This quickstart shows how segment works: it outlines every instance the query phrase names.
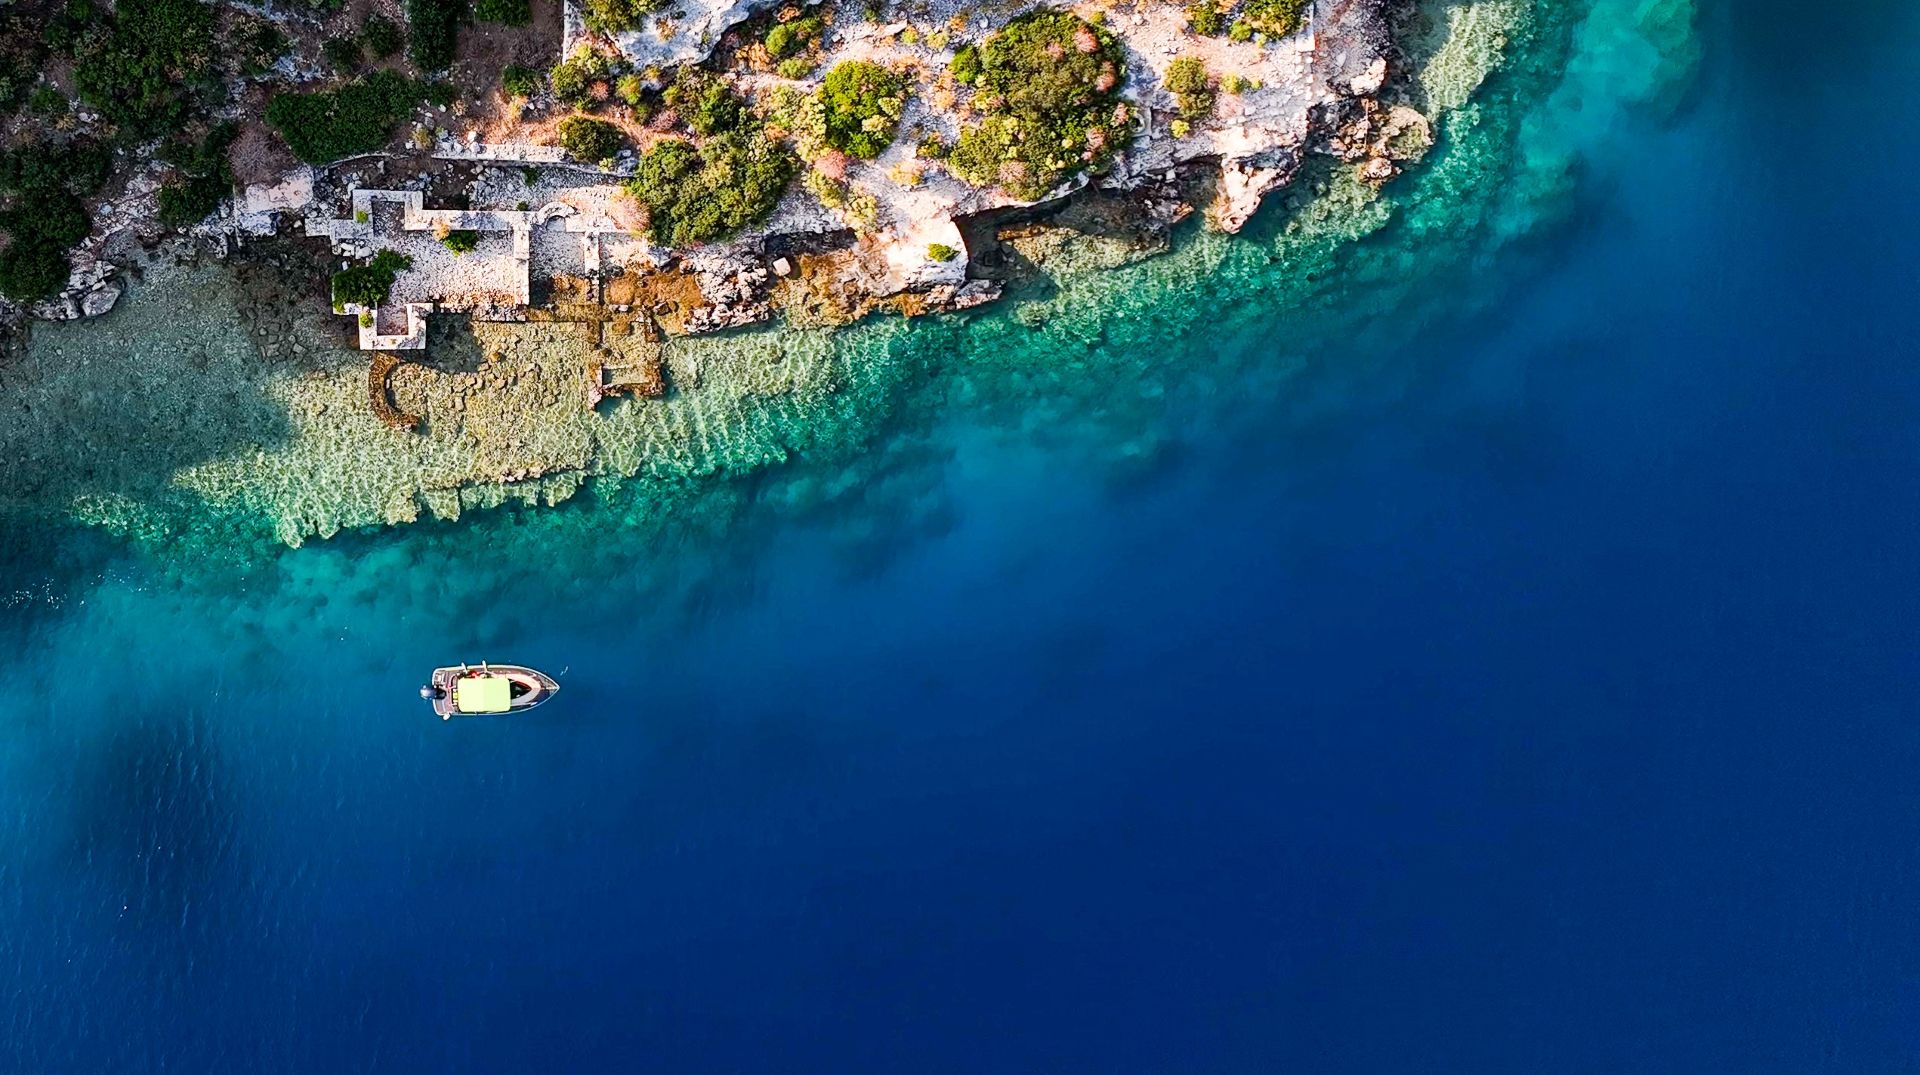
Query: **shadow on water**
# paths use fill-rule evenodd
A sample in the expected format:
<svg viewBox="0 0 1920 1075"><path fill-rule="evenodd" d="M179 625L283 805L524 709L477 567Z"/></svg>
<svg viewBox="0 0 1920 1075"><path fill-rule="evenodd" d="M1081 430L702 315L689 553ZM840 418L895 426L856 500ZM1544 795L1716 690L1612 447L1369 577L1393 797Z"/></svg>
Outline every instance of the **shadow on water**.
<svg viewBox="0 0 1920 1075"><path fill-rule="evenodd" d="M224 279L199 276L187 283L135 287L117 310L83 324L37 326L31 344L0 361L0 459L0 511L12 504L41 508L119 497L148 498L166 493L172 476L183 467L284 442L290 434L289 418L258 381L261 357L239 322Z"/></svg>
<svg viewBox="0 0 1920 1075"><path fill-rule="evenodd" d="M226 784L227 764L206 720L199 713L153 710L124 715L110 723L91 753L79 761L73 790L72 865L98 885L111 911L163 943L200 952L231 932L229 882L245 873L237 837L236 804Z"/></svg>

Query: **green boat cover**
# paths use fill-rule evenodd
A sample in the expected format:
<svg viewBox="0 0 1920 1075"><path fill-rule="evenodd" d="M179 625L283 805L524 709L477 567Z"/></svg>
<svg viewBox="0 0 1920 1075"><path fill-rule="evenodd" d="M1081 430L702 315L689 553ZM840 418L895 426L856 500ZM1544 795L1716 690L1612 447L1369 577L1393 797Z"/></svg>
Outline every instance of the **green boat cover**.
<svg viewBox="0 0 1920 1075"><path fill-rule="evenodd" d="M459 678L455 683L455 706L460 713L501 713L509 710L511 701L511 681L505 677L495 676Z"/></svg>

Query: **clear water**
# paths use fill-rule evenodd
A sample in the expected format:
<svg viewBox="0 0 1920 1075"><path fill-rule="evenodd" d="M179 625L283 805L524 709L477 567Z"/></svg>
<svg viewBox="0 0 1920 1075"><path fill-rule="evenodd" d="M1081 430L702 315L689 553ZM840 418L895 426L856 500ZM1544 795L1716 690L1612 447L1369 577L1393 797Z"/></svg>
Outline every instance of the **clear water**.
<svg viewBox="0 0 1920 1075"><path fill-rule="evenodd" d="M1908 327L1920 214L1899 184L1920 156L1898 102L1920 47L1915 15L1893 2L1819 13L1773 1L1701 9L1701 64L1676 114L1618 108L1609 94L1644 75L1649 4L1600 5L1555 109L1534 113L1510 190L1579 158L1561 194L1490 201L1473 223L1417 207L1343 263L1314 303L1258 316L1274 289L1233 258L1094 333L997 315L963 331L979 369L929 381L857 457L690 492L669 526L621 497L263 552L243 545L254 570L207 569L208 542L112 561L63 530L10 534L15 577L47 576L8 612L0 808L0 1068L24 1071L1739 1071L1906 1071L1914 1064L1919 733L1913 700L1920 380ZM425 666L480 652L566 672L562 697L527 719L442 726L412 696ZM1299 353L1313 319L1373 326Z"/></svg>

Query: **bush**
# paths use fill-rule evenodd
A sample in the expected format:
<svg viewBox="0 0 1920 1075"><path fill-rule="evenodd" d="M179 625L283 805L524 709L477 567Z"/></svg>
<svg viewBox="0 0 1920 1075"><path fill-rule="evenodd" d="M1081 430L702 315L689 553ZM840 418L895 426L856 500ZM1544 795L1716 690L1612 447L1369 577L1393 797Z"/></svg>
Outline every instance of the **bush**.
<svg viewBox="0 0 1920 1075"><path fill-rule="evenodd" d="M793 57L817 44L824 29L824 20L816 13L774 25L768 32L763 43L771 59L778 61Z"/></svg>
<svg viewBox="0 0 1920 1075"><path fill-rule="evenodd" d="M637 173L625 189L649 211L648 233L654 241L677 246L687 246L724 237L769 216L798 169L798 162L789 148L757 131L735 131L716 136L699 147L677 139L662 141L642 155Z"/></svg>
<svg viewBox="0 0 1920 1075"><path fill-rule="evenodd" d="M268 73L290 49L289 39L271 19L245 14L238 14L228 36L227 45L230 61L240 74L250 77L257 77Z"/></svg>
<svg viewBox="0 0 1920 1075"><path fill-rule="evenodd" d="M607 78L611 72L611 60L583 44L569 57L553 67L549 74L549 81L555 96L563 102L579 105L585 104L591 98L593 83Z"/></svg>
<svg viewBox="0 0 1920 1075"><path fill-rule="evenodd" d="M461 229L450 231L439 240L449 250L457 255L465 254L476 249L479 241L479 233L472 230Z"/></svg>
<svg viewBox="0 0 1920 1075"><path fill-rule="evenodd" d="M405 35L399 26L390 19L378 14L368 14L362 25L361 38L369 52L378 59L388 59L398 54L405 45Z"/></svg>
<svg viewBox="0 0 1920 1075"><path fill-rule="evenodd" d="M779 61L774 68L781 77L796 80L807 78L817 68L817 61L810 55L801 55Z"/></svg>
<svg viewBox="0 0 1920 1075"><path fill-rule="evenodd" d="M929 258L936 262L945 263L952 261L959 256L959 251L952 246L940 243L933 243L928 246L927 251Z"/></svg>
<svg viewBox="0 0 1920 1075"><path fill-rule="evenodd" d="M81 199L99 189L112 162L109 154L88 143L65 145L30 144L0 155L0 191L8 195L0 212L0 226L10 237L6 250L0 252L0 293L21 302L34 302L51 296L65 288L70 272L66 251L86 237L93 226Z"/></svg>
<svg viewBox="0 0 1920 1075"><path fill-rule="evenodd" d="M217 126L198 143L173 141L163 146L160 156L179 172L160 189L158 197L160 221L167 226L181 228L197 224L212 214L231 193L233 180L225 152L237 134L237 128L232 123L224 123Z"/></svg>
<svg viewBox="0 0 1920 1075"><path fill-rule="evenodd" d="M28 110L38 116L51 118L66 114L69 107L67 99L57 88L50 85L43 85L35 89L29 96L27 102Z"/></svg>
<svg viewBox="0 0 1920 1075"><path fill-rule="evenodd" d="M959 82L970 85L975 83L983 73L979 51L974 45L963 45L956 51L949 70Z"/></svg>
<svg viewBox="0 0 1920 1075"><path fill-rule="evenodd" d="M647 16L661 9L666 0L584 0L583 19L589 29L599 33L610 34L640 29L645 23Z"/></svg>
<svg viewBox="0 0 1920 1075"><path fill-rule="evenodd" d="M837 64L826 76L820 91L825 117L825 139L828 144L857 158L872 159L880 155L894 139L905 103L903 79L873 62L853 60Z"/></svg>
<svg viewBox="0 0 1920 1075"><path fill-rule="evenodd" d="M1271 38L1285 37L1297 32L1304 26L1309 0L1246 0L1241 19L1253 30L1267 34Z"/></svg>
<svg viewBox="0 0 1920 1075"><path fill-rule="evenodd" d="M611 123L581 115L574 115L560 122L557 131L561 144L575 159L594 164L607 164L626 146L626 139L620 128Z"/></svg>
<svg viewBox="0 0 1920 1075"><path fill-rule="evenodd" d="M392 138L395 127L411 113L426 87L391 71L379 71L335 89L303 93L290 91L277 94L269 103L265 117L302 161L319 164L378 150Z"/></svg>
<svg viewBox="0 0 1920 1075"><path fill-rule="evenodd" d="M539 84L539 75L534 69L518 64L509 64L502 70L501 87L503 95L508 98L530 98L537 92Z"/></svg>
<svg viewBox="0 0 1920 1075"><path fill-rule="evenodd" d="M1125 77L1125 56L1114 35L1064 11L1042 11L1015 19L986 41L978 53L981 92L974 105L986 114L984 121L963 131L947 162L956 174L979 185L998 185L1023 200L1035 200L1079 173L1102 170L1130 140L1133 114L1118 92Z"/></svg>
<svg viewBox="0 0 1920 1075"><path fill-rule="evenodd" d="M531 21L530 0L474 0L474 16L482 21L511 26L525 26Z"/></svg>
<svg viewBox="0 0 1920 1075"><path fill-rule="evenodd" d="M1254 27L1244 20L1236 19L1227 30L1229 39L1238 43L1244 43L1252 40L1255 33Z"/></svg>
<svg viewBox="0 0 1920 1075"><path fill-rule="evenodd" d="M322 56L332 68L341 73L349 73L360 66L364 58L361 43L358 38L334 37L323 42L321 48Z"/></svg>
<svg viewBox="0 0 1920 1075"><path fill-rule="evenodd" d="M647 105L648 86L640 75L631 73L619 77L614 86L614 95L630 107L643 112L651 112Z"/></svg>
<svg viewBox="0 0 1920 1075"><path fill-rule="evenodd" d="M6 115L21 104L40 75L46 54L41 27L26 17L17 15L0 21L0 116Z"/></svg>
<svg viewBox="0 0 1920 1075"><path fill-rule="evenodd" d="M683 68L676 81L663 92L663 101L676 110L692 131L703 135L711 135L739 129L745 116L744 104L724 80L695 69Z"/></svg>
<svg viewBox="0 0 1920 1075"><path fill-rule="evenodd" d="M1194 57L1180 57L1170 63L1164 78L1165 87L1176 96L1180 116L1194 122L1212 114L1216 101L1216 93L1212 79L1203 61Z"/></svg>
<svg viewBox="0 0 1920 1075"><path fill-rule="evenodd" d="M333 301L336 309L348 304L356 304L370 309L385 303L398 273L412 266L411 258L391 250L380 250L367 264L346 268L334 274L331 281Z"/></svg>
<svg viewBox="0 0 1920 1075"><path fill-rule="evenodd" d="M1216 0L1195 0L1184 9L1189 31L1197 35L1204 36L1218 36L1227 26L1226 16Z"/></svg>
<svg viewBox="0 0 1920 1075"><path fill-rule="evenodd" d="M197 92L207 84L212 68L214 34L211 8L201 0L121 0L111 18L98 18L87 26L75 47L74 84L81 98L116 125L136 136L147 136L184 123L197 106Z"/></svg>
<svg viewBox="0 0 1920 1075"><path fill-rule="evenodd" d="M443 70L451 64L455 51L457 30L466 13L462 0L406 0L405 7L409 28L409 58L422 72Z"/></svg>

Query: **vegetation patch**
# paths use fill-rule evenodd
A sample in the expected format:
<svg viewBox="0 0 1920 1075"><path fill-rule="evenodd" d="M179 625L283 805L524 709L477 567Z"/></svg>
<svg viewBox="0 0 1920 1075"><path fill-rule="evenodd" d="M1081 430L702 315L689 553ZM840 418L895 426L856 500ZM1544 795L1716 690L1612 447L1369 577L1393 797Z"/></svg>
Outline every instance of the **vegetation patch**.
<svg viewBox="0 0 1920 1075"><path fill-rule="evenodd" d="M1246 0L1240 15L1240 21L1254 30L1271 38L1285 37L1298 32L1305 24L1309 0Z"/></svg>
<svg viewBox="0 0 1920 1075"><path fill-rule="evenodd" d="M571 155L581 161L601 165L609 164L628 143L621 129L612 123L581 115L567 117L558 126L557 133L562 147Z"/></svg>
<svg viewBox="0 0 1920 1075"><path fill-rule="evenodd" d="M178 228L190 226L206 220L232 192L233 178L226 156L226 150L238 133L235 124L221 123L198 142L172 141L162 148L161 158L174 167L175 173L158 192L159 219L165 225Z"/></svg>
<svg viewBox="0 0 1920 1075"><path fill-rule="evenodd" d="M98 190L108 172L112 158L107 151L88 142L60 146L46 143L26 145L0 155L0 227L10 239L0 254L0 295L25 303L52 297L66 286L71 270L67 252L88 236L93 225L82 199Z"/></svg>
<svg viewBox="0 0 1920 1075"><path fill-rule="evenodd" d="M648 17L665 6L664 0L586 0L582 13L586 27L596 32L610 34L638 30L644 26Z"/></svg>
<svg viewBox="0 0 1920 1075"><path fill-rule="evenodd" d="M209 83L213 70L214 37L212 9L201 0L121 0L111 17L94 11L74 45L74 84L81 98L115 125L139 138L185 123L197 106L197 95Z"/></svg>
<svg viewBox="0 0 1920 1075"><path fill-rule="evenodd" d="M798 169L797 159L788 147L757 130L724 132L699 146L677 139L663 140L641 156L637 173L626 185L627 192L648 211L648 235L656 242L676 246L689 246L726 237L769 216Z"/></svg>
<svg viewBox="0 0 1920 1075"><path fill-rule="evenodd" d="M762 42L768 57L776 66L778 73L787 78L802 78L811 73L817 65L816 55L825 27L825 20L817 13L810 13L775 23L767 32Z"/></svg>
<svg viewBox="0 0 1920 1075"><path fill-rule="evenodd" d="M1222 10L1218 0L1195 0L1185 8L1188 28L1192 33L1202 36L1217 36L1226 29L1228 21L1226 12Z"/></svg>
<svg viewBox="0 0 1920 1075"><path fill-rule="evenodd" d="M939 243L931 243L926 250L931 260L942 263L949 263L959 256L959 251L950 245Z"/></svg>
<svg viewBox="0 0 1920 1075"><path fill-rule="evenodd" d="M872 159L880 155L894 139L905 104L904 82L898 75L872 62L852 60L840 63L828 72L820 91L824 112L824 137L828 144L856 158Z"/></svg>
<svg viewBox="0 0 1920 1075"><path fill-rule="evenodd" d="M1180 117L1192 121L1197 121L1212 115L1216 105L1216 87L1204 62L1194 57L1181 57L1171 61L1164 78L1165 87L1175 96Z"/></svg>
<svg viewBox="0 0 1920 1075"><path fill-rule="evenodd" d="M366 264L348 267L334 274L331 280L333 300L336 310L352 303L371 309L385 303L399 272L411 267L411 258L390 249L378 251Z"/></svg>
<svg viewBox="0 0 1920 1075"><path fill-rule="evenodd" d="M323 163L378 150L390 140L397 125L409 115L423 96L431 96L433 88L390 71L379 71L332 90L278 93L269 103L265 117L299 158L310 163Z"/></svg>
<svg viewBox="0 0 1920 1075"><path fill-rule="evenodd" d="M399 54L406 44L405 34L396 22L382 15L375 13L367 16L362 25L361 38L367 49L374 57L385 60Z"/></svg>
<svg viewBox="0 0 1920 1075"><path fill-rule="evenodd" d="M1103 170L1130 140L1134 113L1118 94L1125 76L1124 49L1111 33L1067 12L1045 11L1019 17L988 39L972 58L978 65L976 108L985 114L985 120L964 130L946 162L956 174L978 185L997 185L1023 200L1035 200L1076 175Z"/></svg>
<svg viewBox="0 0 1920 1075"><path fill-rule="evenodd" d="M448 250L458 255L471 252L478 247L480 233L467 229L454 229L441 236L440 241Z"/></svg>
<svg viewBox="0 0 1920 1075"><path fill-rule="evenodd" d="M409 27L409 59L423 72L445 70L454 58L458 28L468 12L462 0L406 0L405 9Z"/></svg>
<svg viewBox="0 0 1920 1075"><path fill-rule="evenodd" d="M5 116L23 103L39 77L46 54L42 28L21 14L0 19L0 116Z"/></svg>
<svg viewBox="0 0 1920 1075"><path fill-rule="evenodd" d="M520 64L509 64L503 69L501 77L501 89L503 96L509 99L517 98L526 99L530 98L537 92L539 85L539 75L534 69Z"/></svg>
<svg viewBox="0 0 1920 1075"><path fill-rule="evenodd" d="M482 21L511 26L524 26L531 22L531 7L530 0L474 0L473 12L476 18Z"/></svg>
<svg viewBox="0 0 1920 1075"><path fill-rule="evenodd" d="M596 85L606 82L613 74L613 60L586 45L581 45L568 57L553 67L549 74L549 82L556 98L566 103L583 106L593 100Z"/></svg>

